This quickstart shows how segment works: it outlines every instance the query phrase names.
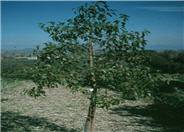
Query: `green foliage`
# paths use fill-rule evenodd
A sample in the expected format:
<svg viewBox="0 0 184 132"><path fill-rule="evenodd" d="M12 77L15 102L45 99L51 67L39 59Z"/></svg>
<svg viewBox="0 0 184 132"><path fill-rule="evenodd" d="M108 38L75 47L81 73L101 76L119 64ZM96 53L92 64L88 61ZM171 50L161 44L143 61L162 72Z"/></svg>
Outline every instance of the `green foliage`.
<svg viewBox="0 0 184 132"><path fill-rule="evenodd" d="M151 60L150 65L153 69L158 70L160 70L160 72L165 73L184 73L184 51L177 51L165 50L167 51L157 52L151 52L150 55L149 54Z"/></svg>
<svg viewBox="0 0 184 132"><path fill-rule="evenodd" d="M184 106L184 95L183 97L184 89L184 75L180 74L164 74L162 75L164 80L159 86L158 92L155 96L155 102L161 104L167 105L173 108L179 109L182 108L183 110Z"/></svg>
<svg viewBox="0 0 184 132"><path fill-rule="evenodd" d="M27 71L26 73L26 69L28 70L30 68L34 65L34 60L21 59L17 59L12 57L5 57L7 58L3 58L1 61L1 74L3 78L8 78L23 79L30 79L31 76L30 75Z"/></svg>
<svg viewBox="0 0 184 132"><path fill-rule="evenodd" d="M144 48L146 44L145 36L150 32L146 31L140 32L127 31L125 25L129 17L123 14L119 14L114 10L110 9L106 2L94 2L88 5L87 3L74 10L76 15L73 19L69 19L65 22L58 22L60 23L50 22L47 24L40 24L40 26L44 31L48 33L55 43L48 42L43 49L39 49L35 50L35 54L38 58L38 60L34 67L31 69L32 73L32 79L37 86L26 92L32 96L39 96L44 93L44 88L49 87L55 87L59 84L63 84L75 90L81 90L82 87L92 87L93 79L92 81L91 76L95 76L97 89L106 89L109 91L121 92L124 98L136 99L140 97L151 96L153 89L158 78L150 74L150 69L146 65L148 61L144 53ZM90 99L95 101L99 106L108 108L112 104L118 104L119 101L111 95L106 96L106 93L97 93L97 97ZM90 70L89 60L90 62L89 51L89 45L91 39L94 48L100 52L93 54L94 66Z"/></svg>

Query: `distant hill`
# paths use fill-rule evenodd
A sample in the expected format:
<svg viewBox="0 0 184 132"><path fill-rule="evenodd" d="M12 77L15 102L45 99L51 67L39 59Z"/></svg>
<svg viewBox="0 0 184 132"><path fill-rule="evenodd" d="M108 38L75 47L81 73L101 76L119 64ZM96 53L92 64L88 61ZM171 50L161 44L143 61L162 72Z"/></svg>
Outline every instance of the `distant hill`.
<svg viewBox="0 0 184 132"><path fill-rule="evenodd" d="M9 49L2 49L1 52L1 56L3 57L16 56L28 56L32 54L33 50L32 48L27 48L25 49L13 49L15 50Z"/></svg>

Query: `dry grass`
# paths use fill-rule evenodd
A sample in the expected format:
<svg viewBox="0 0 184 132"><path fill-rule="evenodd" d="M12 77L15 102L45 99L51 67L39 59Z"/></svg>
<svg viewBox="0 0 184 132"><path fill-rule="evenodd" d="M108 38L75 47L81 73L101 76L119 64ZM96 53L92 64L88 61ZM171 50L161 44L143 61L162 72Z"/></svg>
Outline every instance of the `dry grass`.
<svg viewBox="0 0 184 132"><path fill-rule="evenodd" d="M25 81L21 81L20 85L15 87L13 83L7 87L5 91L2 92L1 101L1 106L2 116L1 114L2 122L2 131L5 132L52 132L56 131L61 132L78 132L82 131L83 125L85 121L85 117L87 113L89 101L82 93L78 93L72 94L69 89L62 87L57 88L53 89L47 89L47 96L36 99L26 96L19 94L26 88L33 86L32 82ZM95 123L96 132L131 132L142 131L146 132L153 131L160 131L164 128L156 124L152 123L152 118L135 114L132 114L128 108L135 107L139 106L143 108L150 103L143 101L126 101L119 106L114 106L109 111L98 108L96 114L96 118ZM126 108L128 109L121 109Z"/></svg>

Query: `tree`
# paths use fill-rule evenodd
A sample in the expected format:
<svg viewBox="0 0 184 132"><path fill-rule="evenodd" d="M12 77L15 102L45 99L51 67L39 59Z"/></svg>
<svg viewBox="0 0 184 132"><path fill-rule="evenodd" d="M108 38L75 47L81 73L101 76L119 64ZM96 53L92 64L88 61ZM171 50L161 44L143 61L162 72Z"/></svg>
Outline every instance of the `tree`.
<svg viewBox="0 0 184 132"><path fill-rule="evenodd" d="M61 84L65 85L75 91L81 91L85 94L89 94L90 104L84 130L85 132L93 130L96 107L97 106L104 108L108 108L112 105L120 104L121 97L125 98L136 99L140 97L150 96L153 86L154 79L150 73L150 69L145 65L147 60L144 54L144 48L146 43L145 36L150 32L146 31L141 32L127 31L125 25L129 17L124 14L119 14L114 10L109 8L106 2L101 1L99 2L87 3L74 10L75 17L64 22L54 23L56 22L50 22L47 24L40 24L41 28L50 35L54 42L45 43L45 47L42 49L37 48L34 53L37 57L38 61L32 69L32 80L38 86L26 91L25 92L34 97L45 95L44 89L47 87L56 87ZM92 87L91 92L83 89L83 87Z"/></svg>

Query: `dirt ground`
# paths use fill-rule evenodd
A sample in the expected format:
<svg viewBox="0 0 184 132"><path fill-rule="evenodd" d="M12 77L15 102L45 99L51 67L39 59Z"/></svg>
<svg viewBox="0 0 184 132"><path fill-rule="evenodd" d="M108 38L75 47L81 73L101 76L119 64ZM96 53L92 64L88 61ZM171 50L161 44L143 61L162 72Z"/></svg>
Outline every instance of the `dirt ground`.
<svg viewBox="0 0 184 132"><path fill-rule="evenodd" d="M13 83L5 88L2 88L1 97L1 122L2 132L81 132L85 121L85 117L87 114L89 102L88 100L82 93L78 92L73 95L69 89L62 87L57 88L53 89L46 89L47 97L40 97L36 99L26 96L21 94L24 88L28 88L34 85L33 83L26 81L21 81L21 85L15 86ZM148 113L146 116L144 108L151 104L147 101L125 101L121 105L112 107L108 110L98 108L96 112L95 122L95 126L96 132L153 132L168 131L173 132L178 131L182 131L181 129L177 129L171 126L166 128L163 125L156 122L154 120Z"/></svg>

